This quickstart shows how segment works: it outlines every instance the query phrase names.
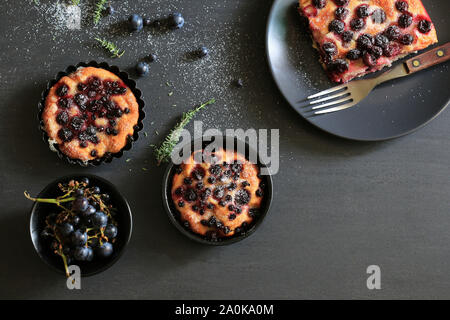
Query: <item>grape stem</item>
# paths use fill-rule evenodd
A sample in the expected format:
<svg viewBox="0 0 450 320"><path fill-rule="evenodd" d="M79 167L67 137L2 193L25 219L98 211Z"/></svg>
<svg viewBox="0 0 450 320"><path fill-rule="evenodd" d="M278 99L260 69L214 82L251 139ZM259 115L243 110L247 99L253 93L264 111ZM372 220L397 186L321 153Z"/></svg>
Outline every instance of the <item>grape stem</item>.
<svg viewBox="0 0 450 320"><path fill-rule="evenodd" d="M59 237L55 233L55 237L58 242L60 245L60 247L57 252L61 257L63 260L65 271L67 278L71 277L68 269L67 259L65 255L62 250L61 245L62 242L61 241Z"/></svg>
<svg viewBox="0 0 450 320"><path fill-rule="evenodd" d="M63 199L56 199L38 198L34 198L26 191L25 190L24 194L27 199L38 202L45 203L52 203L58 205L59 205L62 203L73 201L75 200L75 197L71 197Z"/></svg>
<svg viewBox="0 0 450 320"><path fill-rule="evenodd" d="M64 265L67 278L71 277L70 276L70 274L68 268L67 259L64 253L60 252L62 253L59 253L59 254L63 260Z"/></svg>

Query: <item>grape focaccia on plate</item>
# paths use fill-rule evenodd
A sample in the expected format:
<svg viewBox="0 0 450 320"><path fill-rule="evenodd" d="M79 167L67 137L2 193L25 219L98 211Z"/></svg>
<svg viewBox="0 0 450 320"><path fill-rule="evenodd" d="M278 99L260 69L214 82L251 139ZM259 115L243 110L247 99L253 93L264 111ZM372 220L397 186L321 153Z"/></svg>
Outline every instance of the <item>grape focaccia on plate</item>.
<svg viewBox="0 0 450 320"><path fill-rule="evenodd" d="M299 12L307 21L314 45L320 52L321 62L332 81L342 83L389 66L396 60L409 54L425 48L437 42L436 30L421 0L299 0Z"/></svg>

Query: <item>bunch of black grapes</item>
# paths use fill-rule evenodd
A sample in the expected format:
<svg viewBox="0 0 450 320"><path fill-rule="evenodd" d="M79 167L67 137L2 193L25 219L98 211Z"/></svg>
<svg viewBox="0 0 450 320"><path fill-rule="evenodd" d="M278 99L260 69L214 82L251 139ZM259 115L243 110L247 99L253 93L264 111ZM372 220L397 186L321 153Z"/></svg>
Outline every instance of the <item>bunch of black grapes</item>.
<svg viewBox="0 0 450 320"><path fill-rule="evenodd" d="M40 235L47 240L52 251L56 254L62 257L67 274L67 266L71 264L75 261L86 262L109 257L114 251L114 244L116 240L118 232L117 224L113 217L117 211L109 204L110 200L110 196L106 193L102 193L98 186L89 186L89 178L84 178L79 181L73 180L66 184L58 184L63 195L54 199L42 199L30 197L28 193L24 194L31 200L47 203L54 203L61 211L58 213L50 213L46 218L46 226Z"/></svg>

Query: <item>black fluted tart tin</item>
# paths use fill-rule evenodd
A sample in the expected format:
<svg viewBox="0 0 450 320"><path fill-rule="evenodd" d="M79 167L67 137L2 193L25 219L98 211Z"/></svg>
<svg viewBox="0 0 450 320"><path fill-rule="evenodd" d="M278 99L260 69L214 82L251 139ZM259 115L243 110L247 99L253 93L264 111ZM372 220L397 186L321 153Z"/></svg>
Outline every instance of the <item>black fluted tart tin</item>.
<svg viewBox="0 0 450 320"><path fill-rule="evenodd" d="M118 231L117 240L114 245L114 252L110 257L103 259L95 259L90 262L73 262L79 266L83 277L94 275L104 271L117 262L124 252L131 238L133 222L131 209L126 199L113 184L101 177L89 174L76 174L62 177L55 180L47 185L39 194L37 198L53 198L61 194L58 187L58 183L66 183L72 180L78 180L87 177L92 185L98 186L103 191L110 195L112 204L118 210L118 214L114 217L118 224ZM52 212L56 212L59 208L52 204L35 202L32 207L29 217L30 225L29 224L31 240L38 256L52 269L57 272L66 275L62 258L54 253L49 247L49 243L42 239L40 235L45 226L45 217Z"/></svg>
<svg viewBox="0 0 450 320"><path fill-rule="evenodd" d="M216 239L212 239L193 232L184 226L180 218L180 214L173 203L171 193L173 177L175 173L175 169L176 165L171 161L167 166L163 179L162 188L162 193L163 205L171 223L184 235L190 239L205 245L218 246L229 245L243 240L253 234L263 221L269 211L273 197L273 182L272 175L262 175L261 178L265 185L263 189L264 198L261 203L260 212L248 226L241 233L228 237L221 237ZM191 141L191 153L203 149L215 139L208 137ZM223 148L226 149L226 139L234 139L234 143L235 151L237 151L237 146L238 138L229 136L222 136L219 138L223 139ZM245 157L248 159L249 150L255 151L246 141L238 140L245 145ZM269 169L265 163L261 159L258 152L257 162L258 168L265 168ZM194 149L196 144L201 145L201 149ZM201 144L197 143L201 140Z"/></svg>
<svg viewBox="0 0 450 320"><path fill-rule="evenodd" d="M120 70L118 66L111 66L105 62L90 61L89 63L81 62L76 65L71 65L67 67L65 71L58 72L54 79L47 82L46 89L42 92L41 99L38 105L38 113L39 129L42 133L43 141L49 146L50 150L56 152L59 157L71 164L79 165L84 167L89 166L97 166L103 163L110 163L113 159L122 157L124 152L130 150L132 147L133 142L138 140L139 133L143 128L143 120L145 117L144 109L145 105L142 92L136 85L136 81L132 79L128 73ZM139 110L139 114L138 123L135 125L133 135L128 140L126 144L119 152L106 154L102 157L87 161L70 158L62 152L57 144L51 144L48 134L45 130L42 118L42 114L45 107L45 100L51 88L62 78L74 72L81 67L92 67L101 68L109 71L118 76L130 89L134 95L138 104Z"/></svg>

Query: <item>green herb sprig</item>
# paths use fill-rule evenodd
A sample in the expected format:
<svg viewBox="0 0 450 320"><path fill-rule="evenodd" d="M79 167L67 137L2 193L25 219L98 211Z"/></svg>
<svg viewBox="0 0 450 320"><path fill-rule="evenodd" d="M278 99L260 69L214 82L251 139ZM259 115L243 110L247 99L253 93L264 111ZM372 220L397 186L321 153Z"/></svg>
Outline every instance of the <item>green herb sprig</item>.
<svg viewBox="0 0 450 320"><path fill-rule="evenodd" d="M96 4L95 5L95 10L93 16L93 20L95 25L97 25L100 20L102 16L102 14L105 8L105 6L108 0L98 0Z"/></svg>
<svg viewBox="0 0 450 320"><path fill-rule="evenodd" d="M122 50L122 52L120 52L121 50L117 48L117 46L113 43L105 39L95 38L95 40L99 42L101 46L107 50L112 54L112 58L120 58L125 52L125 50Z"/></svg>
<svg viewBox="0 0 450 320"><path fill-rule="evenodd" d="M208 105L216 103L214 98L204 103L198 107L187 112L183 114L181 120L172 130L159 147L153 146L157 162L157 166L164 162L167 162L172 153L174 148L178 142L182 131L185 127L197 113Z"/></svg>

